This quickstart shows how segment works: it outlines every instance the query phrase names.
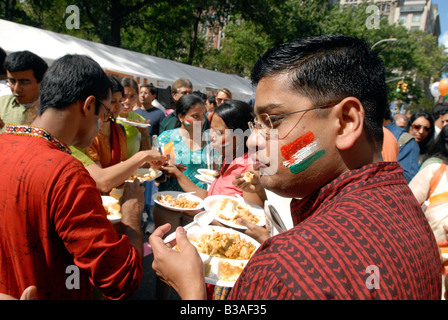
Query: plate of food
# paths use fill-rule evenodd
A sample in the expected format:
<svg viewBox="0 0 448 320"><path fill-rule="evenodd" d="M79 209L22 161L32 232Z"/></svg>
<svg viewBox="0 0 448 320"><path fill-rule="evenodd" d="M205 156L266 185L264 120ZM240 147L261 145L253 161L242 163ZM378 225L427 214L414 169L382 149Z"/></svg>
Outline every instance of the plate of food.
<svg viewBox="0 0 448 320"><path fill-rule="evenodd" d="M241 232L228 228L216 226L201 227L197 225L193 225L187 232L190 242L196 247L201 258L204 264L205 282L210 284L228 287L232 287L248 262L260 245L257 241Z"/></svg>
<svg viewBox="0 0 448 320"><path fill-rule="evenodd" d="M116 223L120 222L122 217L121 212L121 207L119 201L113 197L109 196L102 196L102 200L103 206L105 209L107 213L107 217L113 224Z"/></svg>
<svg viewBox="0 0 448 320"><path fill-rule="evenodd" d="M188 194L184 192L172 191L164 191L153 194L152 198L154 202L164 207L174 211L194 211L199 210L203 208L203 200L200 198L192 194Z"/></svg>
<svg viewBox="0 0 448 320"><path fill-rule="evenodd" d="M215 178L212 177L207 175L198 175L200 174L194 176L200 181L206 184L211 185L215 179Z"/></svg>
<svg viewBox="0 0 448 320"><path fill-rule="evenodd" d="M134 173L128 180L125 181L129 182L133 182L135 179L139 179L141 183L142 182L148 181L152 181L161 176L162 175L162 171L153 169L151 168L138 168Z"/></svg>
<svg viewBox="0 0 448 320"><path fill-rule="evenodd" d="M197 171L203 178L205 180L211 183L212 182L218 177L219 173L218 171L209 169L197 169Z"/></svg>
<svg viewBox="0 0 448 320"><path fill-rule="evenodd" d="M216 215L215 219L221 223L230 227L240 229L246 229L248 228L238 223L236 219L241 218L254 224L260 226L264 226L266 223L265 213L263 208L253 203L235 197L220 195L212 195L204 199L204 206L205 210L214 211Z"/></svg>
<svg viewBox="0 0 448 320"><path fill-rule="evenodd" d="M119 120L124 123L129 125L137 127L146 128L150 126L150 124L149 123L145 123L137 120L133 120L121 117L117 117L117 120Z"/></svg>

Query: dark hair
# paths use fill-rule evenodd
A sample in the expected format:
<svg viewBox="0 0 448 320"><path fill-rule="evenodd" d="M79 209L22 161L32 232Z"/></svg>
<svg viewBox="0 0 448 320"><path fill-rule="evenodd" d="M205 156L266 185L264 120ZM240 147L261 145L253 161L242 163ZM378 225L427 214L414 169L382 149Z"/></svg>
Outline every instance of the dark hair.
<svg viewBox="0 0 448 320"><path fill-rule="evenodd" d="M149 89L152 95L157 95L158 91L158 90L152 83L150 84L142 84L140 87L140 89L144 87Z"/></svg>
<svg viewBox="0 0 448 320"><path fill-rule="evenodd" d="M199 103L203 105L204 105L202 98L194 94L186 94L188 95L184 95L177 101L176 106L176 114L179 115L184 115L193 107ZM181 123L178 119L176 126L176 127L180 127Z"/></svg>
<svg viewBox="0 0 448 320"><path fill-rule="evenodd" d="M95 103L97 114L101 105L100 101L108 98L111 90L111 84L108 77L99 64L89 57L82 55L65 55L54 62L45 75L43 79L40 91L40 97L39 116L48 108L53 108L62 109L78 101L84 101L88 96L93 95L96 99Z"/></svg>
<svg viewBox="0 0 448 320"><path fill-rule="evenodd" d="M133 87L135 89L137 93L139 92L139 88L137 82L133 79L129 77L126 77L121 80L121 83L123 87Z"/></svg>
<svg viewBox="0 0 448 320"><path fill-rule="evenodd" d="M432 144L435 136L435 130L434 119L431 114L425 110L421 110L413 113L409 119L406 125L405 129L409 132L409 130L414 121L418 118L422 116L427 119L430 123L430 131L427 137L419 143L420 150L420 154L426 154L428 150L429 145Z"/></svg>
<svg viewBox="0 0 448 320"><path fill-rule="evenodd" d="M42 80L44 75L47 70L48 66L46 62L41 58L35 54L29 51L20 51L18 52L14 52L8 55L5 60L4 66L7 71L12 72L16 72L29 70L33 70L34 76L39 84Z"/></svg>
<svg viewBox="0 0 448 320"><path fill-rule="evenodd" d="M247 133L249 129L248 122L252 121L254 117L252 107L248 103L238 100L227 100L216 108L212 116L211 121L215 115L218 115L224 122L228 128L234 130L241 129L243 133ZM247 152L247 148L246 143L248 137L249 136L245 134L243 139L244 143L244 152Z"/></svg>
<svg viewBox="0 0 448 320"><path fill-rule="evenodd" d="M448 105L446 105L442 103L438 103L434 106L432 114L435 122L441 116L448 113Z"/></svg>
<svg viewBox="0 0 448 320"><path fill-rule="evenodd" d="M6 52L0 47L0 74L4 75L5 73L6 75L6 69L4 65L5 60L7 56Z"/></svg>
<svg viewBox="0 0 448 320"><path fill-rule="evenodd" d="M124 97L124 88L118 80L113 76L109 76L110 83L111 87L111 93L113 94L117 92L121 92Z"/></svg>
<svg viewBox="0 0 448 320"><path fill-rule="evenodd" d="M203 93L198 90L197 91L193 91L192 94L194 94L200 97L201 97L201 98L204 102L205 103L207 99L207 95Z"/></svg>
<svg viewBox="0 0 448 320"><path fill-rule="evenodd" d="M216 104L216 100L215 96L209 96L207 99L209 103L213 104L215 107L215 109L217 105Z"/></svg>
<svg viewBox="0 0 448 320"><path fill-rule="evenodd" d="M238 100L227 100L222 104L216 108L212 118L215 114L222 118L224 122L228 128L233 130L238 129L245 131L249 129L248 122L252 121L254 117L252 108L248 103Z"/></svg>
<svg viewBox="0 0 448 320"><path fill-rule="evenodd" d="M388 107L387 96L387 86L385 80L385 70L382 60L370 48L365 42L357 38L341 35L324 35L305 38L278 45L268 51L256 62L251 75L252 82L256 85L264 77L274 76L281 73L290 75L290 87L302 95L312 100L316 106L320 106L338 102L349 96L359 99L365 109L365 125L368 138L374 141L379 148L382 144L383 136L383 122L385 111Z"/></svg>
<svg viewBox="0 0 448 320"><path fill-rule="evenodd" d="M448 127L446 124L441 130L436 139L433 140L428 147L428 151L424 159L425 160L431 157L435 157L439 158L445 162L443 163L448 163Z"/></svg>

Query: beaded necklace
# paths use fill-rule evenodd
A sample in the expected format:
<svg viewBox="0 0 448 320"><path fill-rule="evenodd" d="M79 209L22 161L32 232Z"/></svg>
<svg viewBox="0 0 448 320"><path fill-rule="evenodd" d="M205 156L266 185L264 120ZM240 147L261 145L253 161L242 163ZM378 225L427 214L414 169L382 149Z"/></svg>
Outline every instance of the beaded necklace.
<svg viewBox="0 0 448 320"><path fill-rule="evenodd" d="M11 134L24 136L37 137L43 138L51 143L60 149L62 151L71 154L71 151L69 147L52 135L45 130L41 128L31 126L21 125L8 125L6 129L6 133Z"/></svg>

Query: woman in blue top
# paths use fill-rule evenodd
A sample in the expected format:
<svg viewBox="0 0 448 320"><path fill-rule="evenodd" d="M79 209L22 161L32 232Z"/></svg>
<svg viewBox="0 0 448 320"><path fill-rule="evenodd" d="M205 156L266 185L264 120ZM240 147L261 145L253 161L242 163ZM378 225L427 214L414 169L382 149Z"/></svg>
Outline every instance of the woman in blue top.
<svg viewBox="0 0 448 320"><path fill-rule="evenodd" d="M197 169L203 168L207 168L206 157L206 147L208 143L206 138L203 139L202 128L205 122L205 118L206 108L202 98L194 94L189 94L181 97L176 104L176 110L178 121L178 127L174 129L162 132L159 136L159 141L161 146L171 157L171 165L174 163L193 183L202 188L207 189L206 185L198 180L195 176L198 174ZM194 220L181 212L173 211L156 204L153 211L155 228L169 222L173 231L179 226L184 226ZM183 191L176 179L167 176L167 181L159 184L159 191ZM167 299L169 294L169 287L157 279L156 290L156 295L157 299Z"/></svg>
<svg viewBox="0 0 448 320"><path fill-rule="evenodd" d="M205 120L206 107L202 99L194 94L184 96L179 99L176 105L176 111L178 119L177 128L165 131L159 136L159 141L162 148L170 143L174 144L170 149L171 161L183 170L183 173L194 183L205 190L208 187L194 176L198 174L197 169L207 168L206 146L209 140L203 137L202 130ZM167 178L166 182L160 183L159 187L159 191L183 191L175 178Z"/></svg>

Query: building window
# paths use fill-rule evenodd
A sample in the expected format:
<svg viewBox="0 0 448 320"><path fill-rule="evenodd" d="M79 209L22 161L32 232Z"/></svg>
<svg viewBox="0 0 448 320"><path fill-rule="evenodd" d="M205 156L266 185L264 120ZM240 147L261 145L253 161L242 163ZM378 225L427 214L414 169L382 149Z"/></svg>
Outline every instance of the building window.
<svg viewBox="0 0 448 320"><path fill-rule="evenodd" d="M407 21L407 14L401 14L399 18L399 23L406 23Z"/></svg>
<svg viewBox="0 0 448 320"><path fill-rule="evenodd" d="M420 22L421 20L421 15L422 17L421 13L415 13L414 15L413 13L412 22Z"/></svg>

